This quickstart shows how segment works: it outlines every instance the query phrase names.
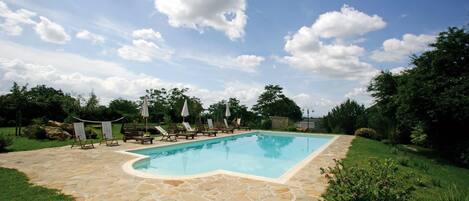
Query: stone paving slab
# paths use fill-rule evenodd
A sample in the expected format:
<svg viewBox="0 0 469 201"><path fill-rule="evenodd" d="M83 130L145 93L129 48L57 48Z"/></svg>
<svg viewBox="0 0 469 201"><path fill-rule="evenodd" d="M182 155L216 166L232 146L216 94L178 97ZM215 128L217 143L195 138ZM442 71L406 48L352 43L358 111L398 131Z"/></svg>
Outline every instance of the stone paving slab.
<svg viewBox="0 0 469 201"><path fill-rule="evenodd" d="M353 136L342 135L284 184L273 183L227 175L216 175L207 177L185 180L165 180L142 178L125 173L122 169L122 164L136 157L116 152L117 151L149 146L136 143L119 141L120 146L110 147L96 145L96 149L84 150L77 148L70 149L70 146L43 149L31 151L15 152L0 154L0 166L17 169L27 175L32 183L60 190L64 193L74 196L78 200L169 200L180 201L184 200L195 201L221 200L226 201L249 201L260 200L264 201L285 200L318 200L327 187L327 180L320 175L319 168L333 165L333 159L339 159L344 158L353 139ZM156 144L165 144L169 142L156 141ZM198 139L208 138L199 135Z"/></svg>

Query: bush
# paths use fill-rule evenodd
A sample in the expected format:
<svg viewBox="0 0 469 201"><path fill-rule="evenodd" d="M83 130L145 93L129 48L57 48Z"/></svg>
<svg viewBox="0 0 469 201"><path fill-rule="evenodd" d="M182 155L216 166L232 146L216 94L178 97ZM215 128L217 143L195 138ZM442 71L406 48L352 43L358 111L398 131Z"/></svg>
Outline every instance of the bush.
<svg viewBox="0 0 469 201"><path fill-rule="evenodd" d="M425 134L422 127L420 126L416 126L411 132L410 139L411 137L411 142L416 145L422 146L426 146L428 142L427 139L427 134Z"/></svg>
<svg viewBox="0 0 469 201"><path fill-rule="evenodd" d="M365 168L361 167L345 167L342 161L335 161L335 167L330 167L326 169L321 168L321 174L324 174L328 180L329 186L325 194L321 195L325 200L332 201L361 201L365 200L370 201L404 201L410 199L412 191L415 190L413 184L412 175L403 173L399 171L397 163L391 159L381 160L373 159L369 161L369 166Z"/></svg>
<svg viewBox="0 0 469 201"><path fill-rule="evenodd" d="M372 139L379 140L381 139L381 136L377 134L377 133L374 129L370 128L360 128L356 130L355 133L356 136L359 136Z"/></svg>
<svg viewBox="0 0 469 201"><path fill-rule="evenodd" d="M10 136L8 136L5 134L0 134L0 152L6 151L8 146L10 146L12 144L13 140Z"/></svg>
<svg viewBox="0 0 469 201"><path fill-rule="evenodd" d="M28 138L33 139L45 139L47 138L46 133L44 127L44 126L37 124L33 124L29 126L27 126L24 130L23 135Z"/></svg>

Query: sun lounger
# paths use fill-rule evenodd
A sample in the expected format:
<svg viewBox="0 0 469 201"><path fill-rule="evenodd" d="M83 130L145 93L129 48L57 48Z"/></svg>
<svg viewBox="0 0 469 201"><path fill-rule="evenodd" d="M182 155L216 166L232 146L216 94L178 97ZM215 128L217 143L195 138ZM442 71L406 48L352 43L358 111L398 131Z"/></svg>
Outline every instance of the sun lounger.
<svg viewBox="0 0 469 201"><path fill-rule="evenodd" d="M102 122L102 135L103 139L100 142L100 144L104 141L107 147L108 146L115 146L119 145L117 139L114 138L112 132L112 126L111 122L107 121L106 122Z"/></svg>
<svg viewBox="0 0 469 201"><path fill-rule="evenodd" d="M211 136L216 136L218 132L218 131L213 128L213 121L212 123L210 118L209 120L208 118L208 123L209 121L210 120L210 122L208 126L208 127L203 126L205 125L200 125L198 130L200 130L198 131L204 135Z"/></svg>
<svg viewBox="0 0 469 201"><path fill-rule="evenodd" d="M196 136L198 131L192 128L188 122L183 122L184 132L177 135L186 137L186 139L189 139L190 136L193 140L195 136Z"/></svg>
<svg viewBox="0 0 469 201"><path fill-rule="evenodd" d="M156 129L162 134L162 138L161 141L177 141L177 139L178 135L176 134L170 134L164 129L160 126L155 126Z"/></svg>
<svg viewBox="0 0 469 201"><path fill-rule="evenodd" d="M75 146L80 146L80 148L85 149L95 148L94 147L93 143L91 140L87 140L85 131L84 124L83 122L79 122L77 123L73 123L75 139L74 143L71 146L72 149Z"/></svg>
<svg viewBox="0 0 469 201"><path fill-rule="evenodd" d="M226 119L224 119L224 123L225 127L220 129L222 130L220 131L224 132L229 133L234 133L234 128L229 126Z"/></svg>
<svg viewBox="0 0 469 201"><path fill-rule="evenodd" d="M242 127L244 126L241 126L241 118L237 118L236 121L236 129L238 129L242 130L240 129L245 130L251 130L251 128L246 126Z"/></svg>

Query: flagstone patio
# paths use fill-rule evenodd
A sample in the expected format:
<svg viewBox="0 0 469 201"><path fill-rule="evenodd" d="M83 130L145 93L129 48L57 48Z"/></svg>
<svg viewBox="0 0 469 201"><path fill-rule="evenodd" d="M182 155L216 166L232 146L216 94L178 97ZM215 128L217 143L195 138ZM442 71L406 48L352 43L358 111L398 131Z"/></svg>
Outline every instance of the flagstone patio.
<svg viewBox="0 0 469 201"><path fill-rule="evenodd" d="M237 177L228 175L218 175L186 180L162 180L137 177L123 172L122 165L136 157L116 152L116 151L150 146L131 142L124 143L120 141L120 146L113 147L99 146L92 150L70 149L70 146L37 150L33 151L15 152L0 154L0 166L17 169L25 173L33 183L51 188L59 189L64 193L74 196L78 200L188 200L192 201L223 200L234 200L238 201L247 200L317 200L327 187L327 181L320 173L319 168L333 165L333 159L339 159L344 158L354 136L342 135L284 184L274 183ZM157 141L156 144L169 143ZM206 137L199 136L198 139L205 139Z"/></svg>

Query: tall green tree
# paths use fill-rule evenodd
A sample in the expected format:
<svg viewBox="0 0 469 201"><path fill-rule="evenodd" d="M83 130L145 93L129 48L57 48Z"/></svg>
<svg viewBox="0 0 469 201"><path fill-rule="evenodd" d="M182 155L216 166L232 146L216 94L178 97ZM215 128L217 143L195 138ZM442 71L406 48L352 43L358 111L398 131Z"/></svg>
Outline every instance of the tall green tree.
<svg viewBox="0 0 469 201"><path fill-rule="evenodd" d="M280 116L287 117L294 121L298 121L302 119L302 114L301 109L294 101L287 97L283 93L283 88L278 85L266 85L263 93L259 97L256 104L252 107L253 111L258 112L262 117L276 116Z"/></svg>
<svg viewBox="0 0 469 201"><path fill-rule="evenodd" d="M464 28L459 28L453 27L439 34L435 43L430 45L433 49L422 54L423 55L412 57L412 63L415 67L403 74L402 82L398 88L398 103L397 118L409 121L417 121L422 124L433 146L450 155L456 158L464 158L469 165L469 123L469 37L469 32Z"/></svg>
<svg viewBox="0 0 469 201"><path fill-rule="evenodd" d="M159 89L153 89L147 90L147 95L149 96L150 108L149 106L150 117L155 113L156 120L160 122L164 120L165 121L178 122L182 122L181 111L185 100L187 100L189 109L190 116L185 119L191 122L199 122L201 113L203 109L202 104L199 98L192 96L187 95L188 88L175 88L168 90L163 88ZM143 100L143 96L141 99Z"/></svg>
<svg viewBox="0 0 469 201"><path fill-rule="evenodd" d="M23 121L23 112L26 111L25 108L28 104L29 101L27 95L27 85L21 86L20 86L15 81L10 91L11 92L11 96L12 104L14 108L15 112L15 135L20 135Z"/></svg>
<svg viewBox="0 0 469 201"><path fill-rule="evenodd" d="M136 103L132 101L119 98L120 99L115 99L110 102L109 107L108 107L111 112L113 119L118 118L122 116L126 118L126 121L133 121L139 118L139 111L138 107Z"/></svg>
<svg viewBox="0 0 469 201"><path fill-rule="evenodd" d="M241 118L243 123L256 121L256 116L253 112L249 111L247 106L242 104L241 104L239 100L235 98L231 98L227 101L228 100L223 100L213 104L208 107L209 117L210 118L214 119L215 121L219 121L221 122L223 118L225 118L226 105L228 101L230 109L231 116L228 119L228 121L232 121L236 118Z"/></svg>
<svg viewBox="0 0 469 201"><path fill-rule="evenodd" d="M365 111L365 107L359 104L353 100L347 99L346 101L335 107L323 118L323 125L328 132L339 133L353 134L357 128L366 126L367 123Z"/></svg>

